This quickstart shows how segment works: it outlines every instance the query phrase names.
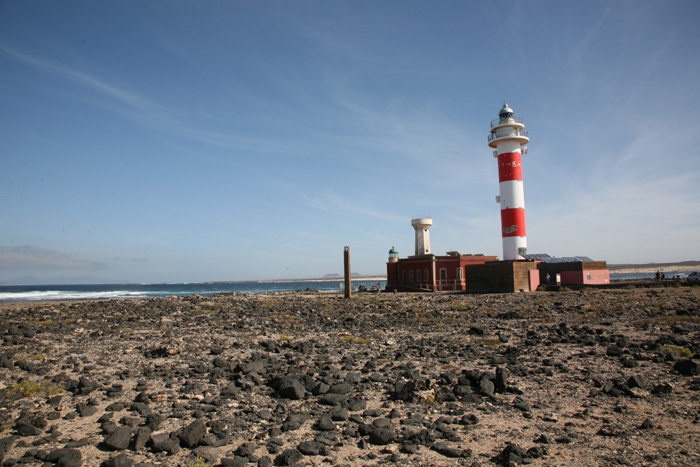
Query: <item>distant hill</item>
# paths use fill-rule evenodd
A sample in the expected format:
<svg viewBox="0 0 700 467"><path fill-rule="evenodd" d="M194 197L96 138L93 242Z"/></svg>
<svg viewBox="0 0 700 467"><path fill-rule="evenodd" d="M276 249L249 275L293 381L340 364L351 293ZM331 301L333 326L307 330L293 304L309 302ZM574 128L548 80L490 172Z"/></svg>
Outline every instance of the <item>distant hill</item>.
<svg viewBox="0 0 700 467"><path fill-rule="evenodd" d="M25 286L48 285L74 285L78 284L82 285L99 284L121 284L128 283L128 281L113 279L107 279L90 276L57 276L46 278L40 278L28 275L13 278L8 280L0 281L0 286Z"/></svg>
<svg viewBox="0 0 700 467"><path fill-rule="evenodd" d="M331 274L327 274L321 277L321 279L340 279L344 278L344 275L333 273ZM357 273L351 273L351 277L364 277L364 275Z"/></svg>
<svg viewBox="0 0 700 467"><path fill-rule="evenodd" d="M662 263L629 264L608 264L608 269L612 271L624 269L647 269L680 268L700 268L700 261L682 261L684 262Z"/></svg>

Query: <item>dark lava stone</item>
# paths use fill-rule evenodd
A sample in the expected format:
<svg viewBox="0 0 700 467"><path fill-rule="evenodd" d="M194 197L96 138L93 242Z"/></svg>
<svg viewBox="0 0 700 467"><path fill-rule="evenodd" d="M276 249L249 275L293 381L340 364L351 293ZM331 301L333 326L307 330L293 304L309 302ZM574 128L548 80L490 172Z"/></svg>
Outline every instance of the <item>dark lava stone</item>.
<svg viewBox="0 0 700 467"><path fill-rule="evenodd" d="M482 395L489 396L494 396L495 386L494 384L491 380L484 377L480 380L479 385L479 390Z"/></svg>
<svg viewBox="0 0 700 467"><path fill-rule="evenodd" d="M108 460L104 461L101 465L101 467L133 467L134 463L132 459L128 458L125 453L122 453L117 456Z"/></svg>
<svg viewBox="0 0 700 467"><path fill-rule="evenodd" d="M104 439L104 445L110 449L117 450L124 450L128 448L131 439L132 429L127 426L120 426L110 434Z"/></svg>
<svg viewBox="0 0 700 467"><path fill-rule="evenodd" d="M453 458L458 458L463 456L464 452L462 449L449 447L446 443L442 442L437 442L430 448L433 450L441 454L446 457Z"/></svg>
<svg viewBox="0 0 700 467"><path fill-rule="evenodd" d="M156 430L165 419L162 415L153 413L146 416L146 425L150 427L152 430Z"/></svg>
<svg viewBox="0 0 700 467"><path fill-rule="evenodd" d="M300 400L305 397L306 389L304 385L298 378L291 377L287 377L281 380L278 388L278 392L281 397L288 399L296 400Z"/></svg>
<svg viewBox="0 0 700 467"><path fill-rule="evenodd" d="M531 458L527 451L520 447L514 444L510 444L499 454L498 458L502 463L506 464L510 463L519 464L527 462L527 463L531 463Z"/></svg>
<svg viewBox="0 0 700 467"><path fill-rule="evenodd" d="M508 373L505 367L496 367L496 378L494 382L495 388L495 392L502 393L506 392L507 386L507 381Z"/></svg>
<svg viewBox="0 0 700 467"><path fill-rule="evenodd" d="M179 450L179 444L176 439L171 438L167 433L159 433L161 434L152 435L150 439L151 445L154 452L163 452L174 453Z"/></svg>
<svg viewBox="0 0 700 467"><path fill-rule="evenodd" d="M680 360L674 364L673 369L677 371L681 374L687 376L691 376L696 375L700 373L700 365L696 362L690 359L684 359Z"/></svg>
<svg viewBox="0 0 700 467"><path fill-rule="evenodd" d="M651 419L647 418L642 423L639 428L642 429L651 429L655 428L655 425Z"/></svg>
<svg viewBox="0 0 700 467"><path fill-rule="evenodd" d="M152 432L151 428L147 426L143 427L139 427L134 438L134 444L133 448L135 451L139 451L143 449L148 441Z"/></svg>
<svg viewBox="0 0 700 467"><path fill-rule="evenodd" d="M652 393L657 395L660 394L669 394L673 392L673 386L672 386L668 383L663 383L658 385L657 385L652 389Z"/></svg>
<svg viewBox="0 0 700 467"><path fill-rule="evenodd" d="M338 406L331 411L330 415L332 420L335 421L346 421L349 419L349 415L348 410L342 407Z"/></svg>
<svg viewBox="0 0 700 467"><path fill-rule="evenodd" d="M294 465L302 459L303 455L299 450L295 449L288 449L279 454L275 459L275 465L284 466Z"/></svg>
<svg viewBox="0 0 700 467"><path fill-rule="evenodd" d="M392 396L393 399L402 401L407 402L413 399L415 390L415 382L411 380L407 381L402 379L400 379L395 382L394 389Z"/></svg>
<svg viewBox="0 0 700 467"><path fill-rule="evenodd" d="M335 425L332 420L330 415L327 415L327 414L322 416L315 426L318 430L323 431L332 431L336 429Z"/></svg>
<svg viewBox="0 0 700 467"><path fill-rule="evenodd" d="M395 440L397 436L396 432L390 427L373 427L369 433L369 440L372 444L379 445L385 445L389 444Z"/></svg>
<svg viewBox="0 0 700 467"><path fill-rule="evenodd" d="M645 388L646 385L644 379L640 376L633 376L628 379L626 384L631 388Z"/></svg>
<svg viewBox="0 0 700 467"><path fill-rule="evenodd" d="M459 420L459 424L469 426L478 424L480 420L479 419L475 414L466 414Z"/></svg>
<svg viewBox="0 0 700 467"><path fill-rule="evenodd" d="M244 442L239 446L235 452L236 455L243 457L248 457L252 456L255 452L257 448L256 444L251 442Z"/></svg>
<svg viewBox="0 0 700 467"><path fill-rule="evenodd" d="M38 435L42 433L41 429L26 422L22 420L18 420L15 425L15 429L17 433L21 436L34 436Z"/></svg>
<svg viewBox="0 0 700 467"><path fill-rule="evenodd" d="M326 405L330 405L332 406L345 403L348 397L346 394L340 394L326 393L328 394L321 395L318 400L320 404Z"/></svg>
<svg viewBox="0 0 700 467"><path fill-rule="evenodd" d="M197 419L184 428L178 437L179 437L182 445L190 449L196 446L206 433L207 428L205 423L202 419Z"/></svg>
<svg viewBox="0 0 700 467"><path fill-rule="evenodd" d="M352 412L356 412L365 409L367 405L367 401L363 399L359 398L355 398L357 399L350 399L347 404L347 407L348 411Z"/></svg>
<svg viewBox="0 0 700 467"><path fill-rule="evenodd" d="M351 392L352 390L352 385L347 383L339 383L341 384L336 384L330 387L329 392L333 394L347 394Z"/></svg>
<svg viewBox="0 0 700 467"><path fill-rule="evenodd" d="M79 449L64 448L56 450L50 452L47 457L47 460L54 463L58 467L82 467L82 455Z"/></svg>
<svg viewBox="0 0 700 467"><path fill-rule="evenodd" d="M299 444L297 448L302 454L309 456L314 456L319 455L323 446L320 442L314 441L304 441Z"/></svg>
<svg viewBox="0 0 700 467"><path fill-rule="evenodd" d="M387 418L378 418L373 421L372 424L375 427L379 428L383 428L390 427L391 425L391 420Z"/></svg>
<svg viewBox="0 0 700 467"><path fill-rule="evenodd" d="M548 454L548 452L547 448L541 446L537 446L531 448L527 450L527 454L532 458L536 459Z"/></svg>

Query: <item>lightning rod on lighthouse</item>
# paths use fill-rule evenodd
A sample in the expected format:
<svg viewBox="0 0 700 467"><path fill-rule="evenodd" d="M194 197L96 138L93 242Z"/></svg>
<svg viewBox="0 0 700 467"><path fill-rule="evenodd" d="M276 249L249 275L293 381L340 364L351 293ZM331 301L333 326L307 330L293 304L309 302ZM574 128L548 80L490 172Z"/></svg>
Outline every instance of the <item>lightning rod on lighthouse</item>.
<svg viewBox="0 0 700 467"><path fill-rule="evenodd" d="M527 248L522 163L522 154L528 150L522 147L530 141L522 118L515 117L512 109L505 102L499 113L499 118L492 121L488 142L489 147L495 148L493 155L498 161L499 185L499 196L495 199L500 203L501 211L501 231L504 260L514 260L523 259L523 255L527 254Z"/></svg>

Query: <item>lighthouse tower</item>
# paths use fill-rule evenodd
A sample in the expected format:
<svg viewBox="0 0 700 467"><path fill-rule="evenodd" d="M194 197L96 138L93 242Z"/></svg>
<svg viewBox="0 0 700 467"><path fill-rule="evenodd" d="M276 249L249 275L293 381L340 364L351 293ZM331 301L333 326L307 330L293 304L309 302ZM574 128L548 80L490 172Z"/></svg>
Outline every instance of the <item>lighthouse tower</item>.
<svg viewBox="0 0 700 467"><path fill-rule="evenodd" d="M499 113L499 118L492 121L488 143L489 147L495 148L493 155L498 161L499 183L499 196L495 199L501 205L501 219L503 254L503 260L514 260L523 259L522 255L527 254L527 248L522 163L522 154L527 152L527 147L522 147L530 141L522 119L514 116L514 111L505 103Z"/></svg>
<svg viewBox="0 0 700 467"><path fill-rule="evenodd" d="M430 247L430 241L429 230L433 223L431 218L413 218L411 224L415 230L415 256L429 255L431 254Z"/></svg>

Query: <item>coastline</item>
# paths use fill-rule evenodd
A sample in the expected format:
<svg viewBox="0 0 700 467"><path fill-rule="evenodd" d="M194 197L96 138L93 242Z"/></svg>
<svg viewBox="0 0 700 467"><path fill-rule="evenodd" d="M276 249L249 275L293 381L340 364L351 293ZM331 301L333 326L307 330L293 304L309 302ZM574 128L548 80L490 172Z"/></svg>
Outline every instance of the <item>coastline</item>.
<svg viewBox="0 0 700 467"><path fill-rule="evenodd" d="M343 282L345 277L322 277L320 278L290 279L273 279L257 280L235 281L217 281L207 282L214 284L233 284L256 283L273 283L296 282ZM374 276L355 276L351 277L351 281L386 281L387 279L386 275L383 276L379 275Z"/></svg>

